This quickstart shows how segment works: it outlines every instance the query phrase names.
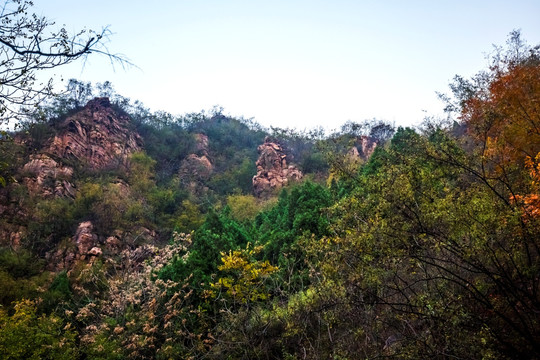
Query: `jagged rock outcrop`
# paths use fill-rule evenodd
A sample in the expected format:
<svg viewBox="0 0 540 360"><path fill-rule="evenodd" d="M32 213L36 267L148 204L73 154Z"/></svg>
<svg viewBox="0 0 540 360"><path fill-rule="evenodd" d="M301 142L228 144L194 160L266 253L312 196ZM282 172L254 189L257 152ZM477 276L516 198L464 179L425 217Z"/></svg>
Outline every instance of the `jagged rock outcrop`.
<svg viewBox="0 0 540 360"><path fill-rule="evenodd" d="M23 226L19 226L15 224L3 224L0 228L0 246L8 246L12 249L16 250L20 248L22 240L26 234L26 228ZM0 211L0 218L2 214Z"/></svg>
<svg viewBox="0 0 540 360"><path fill-rule="evenodd" d="M64 270L69 271L75 268L79 262L92 263L97 259L110 257L112 255L118 255L123 251L127 249L132 249L136 254L138 248L147 244L151 244L155 243L157 236L156 232L143 227L136 227L130 231L125 231L115 230L111 236L106 237L98 236L94 224L90 221L80 222L74 234L69 240L64 242L54 250L48 253L46 257L49 265L49 270L56 272Z"/></svg>
<svg viewBox="0 0 540 360"><path fill-rule="evenodd" d="M129 158L131 154L142 149L142 138L132 127L129 117L113 107L107 98L97 98L90 101L84 108L53 127L47 127L39 139L21 134L16 137L17 145L32 151L24 166L20 167L16 176L17 181L0 190L0 245L15 248L26 245L27 235L34 236L24 223L40 221L47 218L44 214L39 213L27 205L49 198L65 197L74 199L77 195L77 181L80 177L80 171L92 170L99 174L101 170L123 167L129 170ZM92 217L93 221L81 221L72 233L63 232L61 238L55 234L46 234L43 238L43 245L38 251L46 252L47 268L52 271L73 270L80 264L92 263L97 259L105 260L128 250L136 250L139 246L156 243L158 235L154 230L135 225L131 227L119 225L120 229L107 226L105 213L113 217L126 210L128 201L136 199L128 183L119 178L102 185L103 196L121 206L103 210L102 216ZM201 137L198 141L197 156L207 157L208 140ZM11 192L20 192L26 200L26 188L31 196L35 196L43 199L31 199L27 202L21 201L19 196L10 196ZM104 204L107 200L99 198L95 204ZM24 163L21 155L20 163Z"/></svg>
<svg viewBox="0 0 540 360"><path fill-rule="evenodd" d="M378 144L374 138L367 136L361 136L357 138L356 143L347 153L347 157L348 161L352 164L358 164L368 160L370 158Z"/></svg>
<svg viewBox="0 0 540 360"><path fill-rule="evenodd" d="M256 163L257 168L257 172L252 181L254 194L259 197L264 197L269 195L278 189L288 184L290 180L296 181L301 179L303 176L302 172L293 164L287 165L286 155L281 145L274 139L266 136L264 143L258 147L259 157Z"/></svg>
<svg viewBox="0 0 540 360"><path fill-rule="evenodd" d="M73 242L76 244L78 256L84 259L88 256L96 256L102 254L101 250L98 246L98 237L94 232L94 228L92 222L87 221L80 223L73 238Z"/></svg>
<svg viewBox="0 0 540 360"><path fill-rule="evenodd" d="M369 159L375 150L377 146L377 141L371 137L369 136L361 136L358 140L359 142L359 146L361 150L360 156L365 160Z"/></svg>
<svg viewBox="0 0 540 360"><path fill-rule="evenodd" d="M47 255L50 270L56 271L69 270L79 261L87 261L91 262L102 255L102 250L99 245L98 236L95 234L93 222L86 221L79 224L74 236L69 241L52 253Z"/></svg>
<svg viewBox="0 0 540 360"><path fill-rule="evenodd" d="M209 140L207 136L203 134L196 134L194 135L195 141L195 153L200 156L203 156L208 157L209 155Z"/></svg>
<svg viewBox="0 0 540 360"><path fill-rule="evenodd" d="M179 171L180 180L192 193L197 194L203 192L207 189L204 185L213 173L214 167L209 156L209 141L207 136L203 134L195 134L195 138L196 142L195 147L195 152L187 156L182 162Z"/></svg>
<svg viewBox="0 0 540 360"><path fill-rule="evenodd" d="M186 179L193 180L191 179L202 180L208 180L213 171L213 166L208 157L206 156L201 156L194 154L190 154L183 160L180 169L180 173L181 179Z"/></svg>
<svg viewBox="0 0 540 360"><path fill-rule="evenodd" d="M30 156L30 161L23 166L23 181L31 195L46 197L75 197L76 190L71 180L74 171L73 167L65 165L67 161L93 170L113 168L121 166L127 166L128 158L130 154L141 149L142 139L136 132L130 129L129 118L113 109L108 98L97 98L88 102L82 110L66 118L60 125L57 133L39 153Z"/></svg>
<svg viewBox="0 0 540 360"><path fill-rule="evenodd" d="M127 160L130 154L141 149L142 141L141 137L130 128L129 117L116 111L111 105L108 98L97 98L88 102L82 110L67 118L60 126L60 131L54 138L47 152L64 159L74 160L92 169L104 169L127 165Z"/></svg>

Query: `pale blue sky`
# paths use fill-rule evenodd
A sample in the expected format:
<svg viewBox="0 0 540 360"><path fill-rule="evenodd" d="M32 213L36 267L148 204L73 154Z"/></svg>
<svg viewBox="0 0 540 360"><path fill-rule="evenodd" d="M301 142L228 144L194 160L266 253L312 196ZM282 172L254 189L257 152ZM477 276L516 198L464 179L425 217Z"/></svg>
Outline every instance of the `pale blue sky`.
<svg viewBox="0 0 540 360"><path fill-rule="evenodd" d="M124 54L141 69L113 70L104 58L91 57L82 71L80 63L58 70L64 77L96 82L111 81L119 94L142 102L153 110L164 110L176 114L199 111L220 104L230 115L252 117L266 126L309 128L320 126L334 128L348 120L357 121L374 118L392 121L399 125L416 125L427 115L439 116L444 108L434 92L446 92L454 74L469 76L486 67L485 54L492 52L492 44L504 44L509 32L519 28L529 44L540 44L540 1L455 0L407 1L287 0L268 1L212 0L115 1L35 0L35 10L74 31L83 27L97 29L109 25L114 34L108 45L111 52Z"/></svg>

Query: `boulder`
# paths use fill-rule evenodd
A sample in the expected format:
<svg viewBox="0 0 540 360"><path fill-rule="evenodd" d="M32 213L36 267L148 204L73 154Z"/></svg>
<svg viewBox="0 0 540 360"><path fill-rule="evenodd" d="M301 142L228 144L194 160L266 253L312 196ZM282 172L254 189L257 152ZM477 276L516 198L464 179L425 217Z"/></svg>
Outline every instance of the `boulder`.
<svg viewBox="0 0 540 360"><path fill-rule="evenodd" d="M78 257L83 258L91 254L91 250L97 246L98 242L98 237L94 234L93 229L93 224L89 220L84 222L80 223L73 238L73 241L76 245L78 253Z"/></svg>

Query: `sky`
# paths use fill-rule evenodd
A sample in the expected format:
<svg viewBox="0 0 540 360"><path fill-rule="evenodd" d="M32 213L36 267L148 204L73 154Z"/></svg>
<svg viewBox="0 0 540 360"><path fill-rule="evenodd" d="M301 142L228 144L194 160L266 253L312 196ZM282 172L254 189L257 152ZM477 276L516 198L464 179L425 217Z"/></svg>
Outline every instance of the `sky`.
<svg viewBox="0 0 540 360"><path fill-rule="evenodd" d="M112 33L106 44L111 53L122 54L137 67L112 66L106 57L92 55L83 66L81 62L54 69L58 76L96 83L110 81L120 95L142 102L152 110L163 110L177 115L211 109L215 105L223 107L225 114L253 119L265 126L302 129L321 127L333 129L348 121L360 122L374 118L391 122L399 126L416 126L426 117L442 117L444 104L437 98L437 92L449 92L448 85L456 74L469 77L488 66L486 56L493 52L493 44L503 45L512 29L520 29L524 39L531 45L540 44L540 1L536 0L413 0L409 1L287 0L262 1L220 0L114 0L34 0L34 12L52 19L72 32L85 28L99 30L108 25Z"/></svg>

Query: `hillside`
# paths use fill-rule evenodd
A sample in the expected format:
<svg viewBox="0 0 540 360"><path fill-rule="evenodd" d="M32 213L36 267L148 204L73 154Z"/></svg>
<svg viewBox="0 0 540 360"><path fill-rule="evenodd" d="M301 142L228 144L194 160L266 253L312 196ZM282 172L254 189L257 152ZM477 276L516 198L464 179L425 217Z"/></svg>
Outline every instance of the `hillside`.
<svg viewBox="0 0 540 360"><path fill-rule="evenodd" d="M540 358L540 49L509 49L495 58L490 68L470 80L457 77L448 106L459 114L455 121L427 121L420 129L395 128L383 122L348 123L331 135L264 128L252 121L225 116L220 109L177 117L164 113L154 113L111 92L77 99L75 90L39 109L23 130L1 140L2 178L7 180L0 193L0 352L8 358L85 359L359 359L386 358L531 359Z"/></svg>

